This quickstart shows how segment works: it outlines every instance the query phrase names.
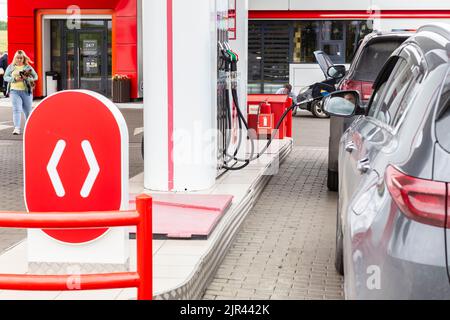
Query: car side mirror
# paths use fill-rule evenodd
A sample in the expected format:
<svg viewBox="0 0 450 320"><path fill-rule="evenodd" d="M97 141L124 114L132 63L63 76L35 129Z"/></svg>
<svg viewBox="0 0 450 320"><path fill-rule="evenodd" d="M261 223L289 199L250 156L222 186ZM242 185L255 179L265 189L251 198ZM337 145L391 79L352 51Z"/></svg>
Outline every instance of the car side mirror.
<svg viewBox="0 0 450 320"><path fill-rule="evenodd" d="M325 112L332 116L343 117L353 117L360 108L360 96L358 91L339 91L332 93L324 99L323 107Z"/></svg>
<svg viewBox="0 0 450 320"><path fill-rule="evenodd" d="M334 79L340 79L344 77L346 73L346 67L343 65L335 65L328 68L327 73L328 76Z"/></svg>

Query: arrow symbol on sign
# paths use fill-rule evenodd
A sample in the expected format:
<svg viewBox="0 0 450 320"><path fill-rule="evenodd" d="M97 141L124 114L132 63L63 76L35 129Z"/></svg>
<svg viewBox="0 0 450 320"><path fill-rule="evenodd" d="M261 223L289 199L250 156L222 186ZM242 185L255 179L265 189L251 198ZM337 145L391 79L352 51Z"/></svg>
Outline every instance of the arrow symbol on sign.
<svg viewBox="0 0 450 320"><path fill-rule="evenodd" d="M90 168L90 171L87 177L81 190L80 194L83 198L87 198L91 192L91 191L100 171L100 169L91 145L89 141L86 140L82 142L82 148L84 152L87 161Z"/></svg>
<svg viewBox="0 0 450 320"><path fill-rule="evenodd" d="M63 140L59 140L56 145L49 162L47 168L48 173L56 193L58 197L65 197L65 191L58 173L56 169L59 162L64 151L67 143Z"/></svg>
<svg viewBox="0 0 450 320"><path fill-rule="evenodd" d="M59 140L56 145L49 162L47 166L47 171L53 186L58 197L62 198L66 194L59 175L57 169L57 167L61 159L63 153L66 147L66 142L63 140ZM100 169L91 145L89 141L86 140L82 142L82 148L90 169L89 173L86 179L80 192L80 194L83 198L87 198L90 194L94 184L98 176Z"/></svg>

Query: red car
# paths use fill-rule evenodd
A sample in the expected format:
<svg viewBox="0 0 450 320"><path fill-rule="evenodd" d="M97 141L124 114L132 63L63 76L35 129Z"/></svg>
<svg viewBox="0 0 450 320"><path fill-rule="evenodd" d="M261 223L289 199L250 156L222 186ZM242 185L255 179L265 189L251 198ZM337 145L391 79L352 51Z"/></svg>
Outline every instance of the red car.
<svg viewBox="0 0 450 320"><path fill-rule="evenodd" d="M374 32L366 36L360 43L349 70L339 83L336 90L354 90L359 91L363 106L368 103L372 95L373 91L372 87L377 77L383 66L393 52L414 33L407 31L399 32ZM328 190L333 191L338 191L338 168L339 144L341 137L356 117L350 118L345 118L331 117L330 124L329 155L328 180Z"/></svg>

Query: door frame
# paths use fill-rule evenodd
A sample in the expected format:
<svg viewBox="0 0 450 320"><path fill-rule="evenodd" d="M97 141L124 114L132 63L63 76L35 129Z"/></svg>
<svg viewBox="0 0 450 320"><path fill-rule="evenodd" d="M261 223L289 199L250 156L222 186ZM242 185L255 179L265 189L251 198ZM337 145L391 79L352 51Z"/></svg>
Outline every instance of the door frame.
<svg viewBox="0 0 450 320"><path fill-rule="evenodd" d="M64 20L73 19L66 9L45 9L36 11L36 45L37 43L35 62L35 68L40 80L40 85L37 86L35 94L37 96L44 96L46 89L45 72L51 71L51 46L50 23L51 20ZM112 74L116 74L116 15L114 10L108 9L81 9L81 11L77 18L90 20L94 19L103 20L112 20Z"/></svg>
<svg viewBox="0 0 450 320"><path fill-rule="evenodd" d="M100 86L102 95L108 96L108 28L106 23L103 28L95 28L87 30L73 30L68 32L74 32L74 49L76 50L74 60L74 69L73 71L75 84L74 89L80 89L80 83L81 79L80 74L81 59L80 35L88 33L98 33L102 34L101 57L102 61L101 68L101 84ZM62 80L68 79L66 70L67 62L67 30L60 25L62 35L62 46L61 63L62 69L61 75ZM62 90L67 89L63 84ZM98 19L106 22L108 20Z"/></svg>

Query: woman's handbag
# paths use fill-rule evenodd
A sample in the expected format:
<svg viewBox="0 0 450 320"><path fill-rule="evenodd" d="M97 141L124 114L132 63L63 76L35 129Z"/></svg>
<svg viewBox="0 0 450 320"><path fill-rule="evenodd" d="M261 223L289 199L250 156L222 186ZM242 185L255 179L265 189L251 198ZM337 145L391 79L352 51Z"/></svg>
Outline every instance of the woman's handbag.
<svg viewBox="0 0 450 320"><path fill-rule="evenodd" d="M31 70L26 70L28 71L22 71L19 73L20 75L24 80L24 82L27 88L29 93L31 93L34 91L35 87L35 82L31 79L33 78Z"/></svg>

